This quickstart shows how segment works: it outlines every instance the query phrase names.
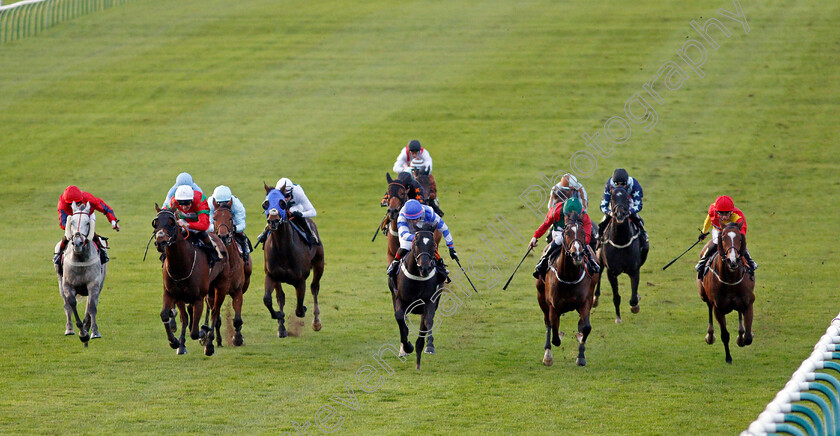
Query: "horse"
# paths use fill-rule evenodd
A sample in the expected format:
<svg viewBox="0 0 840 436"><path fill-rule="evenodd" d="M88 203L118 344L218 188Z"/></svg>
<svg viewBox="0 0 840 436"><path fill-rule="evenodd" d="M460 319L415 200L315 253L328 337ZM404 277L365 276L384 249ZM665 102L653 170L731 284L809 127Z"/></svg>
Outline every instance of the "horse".
<svg viewBox="0 0 840 436"><path fill-rule="evenodd" d="M229 286L227 293L232 299L232 304L235 314L233 324L235 330L233 341L234 346L241 346L244 342L241 332L243 322L241 316L243 297L249 286L252 269L252 262L250 256L247 262L238 254L240 249L234 238L235 226L233 219L233 213L229 207L222 207L214 201L214 211L213 220L215 224L214 232L223 243L228 254L227 262L229 270ZM220 331L221 321L219 316L214 326L215 330L217 345L222 347L222 339ZM211 305L216 306L215 301L211 301ZM210 313L210 304L206 313ZM221 302L217 305L221 306Z"/></svg>
<svg viewBox="0 0 840 436"><path fill-rule="evenodd" d="M388 205L388 212L386 221L383 225L388 232L386 257L388 266L392 262L400 246L399 235L397 228L397 221L399 212L407 200L407 187L395 179L391 178L390 173L386 173L386 179L388 183L387 197Z"/></svg>
<svg viewBox="0 0 840 436"><path fill-rule="evenodd" d="M263 300L273 319L278 320L278 338L284 338L288 335L285 325L285 294L280 283L286 283L295 287L297 300L295 311L296 317L303 318L308 308L303 305L306 281L311 272L313 276L310 287L314 302L312 329L319 332L322 327L318 297L320 286L320 280L324 271L324 244L309 245L302 233L291 221L291 214L284 195L285 186L280 190L274 189L264 184L268 199L263 204L270 233L264 245L265 257L265 292ZM316 224L308 217L306 221L310 226L313 234L320 240ZM272 302L272 293L275 289L279 311L274 310Z"/></svg>
<svg viewBox="0 0 840 436"><path fill-rule="evenodd" d="M210 291L214 290L213 325L217 321L224 295L228 291L229 283L227 260L232 256L226 256L210 267L207 254L195 246L187 239L189 234L177 225L178 218L172 210L167 208L162 209L155 203L157 215L153 221L155 244L157 251L166 255L162 267L162 275L164 287L163 300L163 307L160 314L170 347L177 350L177 355L186 354L185 338L186 332L189 327L191 340L200 340L206 356L211 356L215 351L213 343L213 329L199 329L204 302ZM176 338L170 325L170 315L177 304L182 322L180 339ZM209 234L214 238L221 249L221 241L213 234Z"/></svg>
<svg viewBox="0 0 840 436"><path fill-rule="evenodd" d="M726 362L732 364L732 359L729 347L729 333L726 327L726 315L734 310L738 312L739 324L738 337L736 342L739 347L749 346L754 339L751 329L753 318L753 304L755 300L754 288L755 284L754 277L748 273L748 267L743 255L746 248L746 238L740 231L742 223L729 223L720 231L717 253L712 257L706 274L702 280L697 280L698 289L701 299L708 304L709 324L705 340L710 346L715 341L712 317L713 311L721 330L721 338L724 344Z"/></svg>
<svg viewBox="0 0 840 436"><path fill-rule="evenodd" d="M563 234L562 249L550 264L550 269L544 277L536 280L539 304L543 312L546 329L545 351L543 360L544 365L550 366L554 363L550 345L560 346L564 332L558 332L560 315L573 310L577 310L579 317L577 338L579 342L579 352L575 363L580 366L586 366L585 351L585 343L591 331L590 312L592 307L595 282L599 279L598 274L592 274L586 269L584 261L585 233L582 221L576 212L566 216Z"/></svg>
<svg viewBox="0 0 840 436"><path fill-rule="evenodd" d="M604 231L600 248L597 253L599 263L606 268L606 274L612 289L616 316L615 323L622 323L620 311L621 298L619 294L618 276L625 273L630 277L631 287L631 296L630 300L631 312L635 314L640 311L638 289L640 274L640 269L643 263L641 259L641 250L640 231L634 227L629 219L630 213L630 199L626 189L619 187L612 187L611 192L610 207L612 219ZM593 307L597 306L600 293L600 275L596 287Z"/></svg>
<svg viewBox="0 0 840 436"><path fill-rule="evenodd" d="M63 253L64 258L61 272L56 268L60 293L64 301L64 308L66 316L66 326L65 335L75 335L71 321L71 314L75 316L76 325L79 329L79 337L86 348L90 339L101 338L96 320L98 302L106 274L106 265L101 263L100 255L94 241L96 216L91 212L91 207L89 203L79 204L72 202L73 215L67 218L65 229L65 238L73 243L67 245ZM87 302L84 319L80 319L77 309L77 296L87 296Z"/></svg>
<svg viewBox="0 0 840 436"><path fill-rule="evenodd" d="M436 248L432 228L420 224L416 230L410 251L403 259L396 280L389 283L394 306L395 318L399 328L401 345L400 350L400 357L410 354L416 349L408 340L409 330L406 319L408 314L419 314L421 318L420 329L416 343L417 356L416 361L416 370L420 369L421 354L420 350L424 348L426 335L430 341L423 352L434 355L435 351L431 334L433 330L434 317L439 299L435 298L438 287L436 278L435 255Z"/></svg>

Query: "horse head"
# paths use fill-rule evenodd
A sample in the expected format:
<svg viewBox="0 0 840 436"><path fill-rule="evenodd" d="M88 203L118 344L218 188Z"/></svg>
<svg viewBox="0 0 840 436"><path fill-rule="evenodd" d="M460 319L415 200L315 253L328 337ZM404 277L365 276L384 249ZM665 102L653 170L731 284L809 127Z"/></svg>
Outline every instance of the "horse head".
<svg viewBox="0 0 840 436"><path fill-rule="evenodd" d="M213 201L214 209L213 220L215 227L215 233L218 235L225 245L229 245L232 241L232 236L236 229L233 220L233 214L229 202L219 203L214 199Z"/></svg>
<svg viewBox="0 0 840 436"><path fill-rule="evenodd" d="M740 267L742 263L741 259L743 254L742 250L744 239L743 235L740 231L742 227L742 223L729 223L720 231L719 235L718 254L723 261L727 268L733 271Z"/></svg>
<svg viewBox="0 0 840 436"><path fill-rule="evenodd" d="M611 214L614 220L619 224L623 224L625 220L629 217L630 211L630 203L629 196L626 189L622 187L612 187L611 189L610 206Z"/></svg>
<svg viewBox="0 0 840 436"><path fill-rule="evenodd" d="M390 173L386 173L386 179L389 185L387 193L388 201L388 211L389 217L392 221L396 221L400 210L407 200L407 187L398 179L392 179Z"/></svg>
<svg viewBox="0 0 840 436"><path fill-rule="evenodd" d="M565 216L565 227L563 233L563 247L567 255L571 257L575 265L578 266L582 263L584 254L585 246L585 233L582 220L577 212L571 212Z"/></svg>
<svg viewBox="0 0 840 436"><path fill-rule="evenodd" d="M288 205L284 192L277 189L272 189L267 186L267 197L263 204L268 225L271 230L277 230L285 223L289 221L289 214ZM285 189L285 184L282 188Z"/></svg>
<svg viewBox="0 0 840 436"><path fill-rule="evenodd" d="M156 218L152 220L152 225L155 230L154 238L157 251L163 253L166 248L174 244L178 241L180 232L177 223L177 218L174 212L170 209L166 208L162 209L155 203L157 214Z"/></svg>
<svg viewBox="0 0 840 436"><path fill-rule="evenodd" d="M74 214L69 218L65 227L65 237L73 243L74 252L78 254L82 253L88 241L92 238L95 231L95 217L91 212L91 207L89 203L79 203L73 202L71 206Z"/></svg>
<svg viewBox="0 0 840 436"><path fill-rule="evenodd" d="M427 276L434 270L435 266L434 260L435 258L436 244L434 238L434 229L430 226L426 224L420 224L415 229L415 233L411 248L411 254L414 258L420 272L420 276Z"/></svg>

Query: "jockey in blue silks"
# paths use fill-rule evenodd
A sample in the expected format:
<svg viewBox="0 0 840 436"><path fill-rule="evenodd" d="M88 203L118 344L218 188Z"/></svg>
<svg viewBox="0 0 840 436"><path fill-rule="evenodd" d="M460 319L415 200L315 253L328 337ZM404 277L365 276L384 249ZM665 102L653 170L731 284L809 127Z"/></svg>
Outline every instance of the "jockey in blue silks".
<svg viewBox="0 0 840 436"><path fill-rule="evenodd" d="M208 200L208 205L210 209L210 227L209 231L213 231L215 227L213 217L216 207L225 207L231 210L233 217L233 222L234 228L232 231L234 238L239 245L242 251L244 259L247 262L249 258L249 254L252 250L250 242L244 232L246 225L246 211L244 206L238 198L232 195L230 188L223 185L216 187L212 195Z"/></svg>
<svg viewBox="0 0 840 436"><path fill-rule="evenodd" d="M450 257L457 261L458 257L454 247L454 242L447 226L441 217L434 211L432 207L421 204L419 201L413 199L406 202L402 209L400 210L397 222L397 227L399 235L400 247L394 259L387 269L387 273L390 277L395 278L398 271L398 266L401 258L409 252L414 238L417 226L422 223L441 232L449 250ZM448 274L440 256L436 250L435 255L438 271L443 274L441 281L446 279Z"/></svg>

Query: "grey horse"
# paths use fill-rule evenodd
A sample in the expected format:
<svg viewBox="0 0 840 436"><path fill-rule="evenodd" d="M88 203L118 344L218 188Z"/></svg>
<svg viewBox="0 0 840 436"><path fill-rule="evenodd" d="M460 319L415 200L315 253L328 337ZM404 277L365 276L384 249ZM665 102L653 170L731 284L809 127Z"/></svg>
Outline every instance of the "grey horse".
<svg viewBox="0 0 840 436"><path fill-rule="evenodd" d="M101 263L99 252L93 240L95 233L95 217L91 212L91 208L89 203L80 204L72 203L73 215L68 217L65 227L65 237L71 242L65 246L63 264L60 271L56 266L60 293L64 301L64 307L66 315L66 326L65 335L75 335L71 321L71 314L75 316L76 326L80 329L79 338L87 348L90 338L101 338L96 321L97 307L106 273L106 265ZM77 296L87 296L87 303L84 320L80 319L77 310Z"/></svg>

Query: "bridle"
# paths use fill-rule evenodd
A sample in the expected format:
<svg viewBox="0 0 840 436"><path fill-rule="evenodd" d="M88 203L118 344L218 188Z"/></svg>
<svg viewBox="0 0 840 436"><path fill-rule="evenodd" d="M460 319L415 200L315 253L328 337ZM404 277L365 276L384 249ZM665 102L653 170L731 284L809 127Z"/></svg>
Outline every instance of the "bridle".
<svg viewBox="0 0 840 436"><path fill-rule="evenodd" d="M426 251L422 251L419 253L415 253L415 247L417 247L417 242L422 236L432 241L434 240L432 231L424 230L416 232L413 240L412 241L410 253L413 253L415 261L419 269L421 259L425 256L428 257L430 263L434 263L434 258L432 253ZM431 271L427 276L420 276L412 274L405 269L405 263L403 262L401 266L402 272L410 279L418 281L426 281L434 277L436 270L434 266L432 266Z"/></svg>
<svg viewBox="0 0 840 436"><path fill-rule="evenodd" d="M220 237L225 245L230 245L232 238L232 234L236 231L236 227L233 223L233 215L232 210L228 207L218 207L214 213L214 217L214 221L216 225L215 233ZM226 218L226 222L222 222L217 218L215 216L218 212L226 211L230 215ZM222 228L227 229L227 233L223 235L221 233Z"/></svg>
<svg viewBox="0 0 840 436"><path fill-rule="evenodd" d="M270 229L275 231L279 229L281 225L289 221L289 214L288 205L284 193L284 198L279 200L277 207L271 208L269 210L269 201L267 200L263 203L263 207L266 212L267 222ZM272 211L277 211L278 220L271 220Z"/></svg>
<svg viewBox="0 0 840 436"><path fill-rule="evenodd" d="M720 230L718 237L719 251L718 255L721 257L721 263L724 263L731 271L740 270L741 276L738 281L730 283L723 280L718 274L715 268L710 268L717 279L722 283L731 286L739 285L743 280L746 274L742 260L742 254L738 248L737 250L734 243L735 239L733 236L732 240L733 244L729 247L724 249L724 230ZM734 252L735 256L735 269L731 268L728 256L730 252ZM731 229L725 233L727 234L732 233L740 234L733 229Z"/></svg>
<svg viewBox="0 0 840 436"><path fill-rule="evenodd" d="M163 241L164 247L168 247L176 243L178 234L177 217L175 213L168 209L161 209L157 217L153 220L152 224L155 228L155 236L159 238L165 234L168 237ZM171 226L162 227L158 227L159 223L159 219L163 214L171 216L173 223Z"/></svg>
<svg viewBox="0 0 840 436"><path fill-rule="evenodd" d="M79 217L75 227L76 229L75 233L73 233L73 239L77 236L81 237L83 240L82 248L87 244L90 233L90 220L88 226L88 234L82 235L80 231L81 227L81 216L85 215L89 217L89 219L93 212L87 212L83 211L75 211L69 219L70 221L71 229L72 231L72 218L78 215Z"/></svg>

